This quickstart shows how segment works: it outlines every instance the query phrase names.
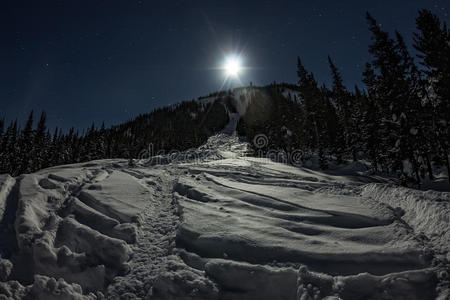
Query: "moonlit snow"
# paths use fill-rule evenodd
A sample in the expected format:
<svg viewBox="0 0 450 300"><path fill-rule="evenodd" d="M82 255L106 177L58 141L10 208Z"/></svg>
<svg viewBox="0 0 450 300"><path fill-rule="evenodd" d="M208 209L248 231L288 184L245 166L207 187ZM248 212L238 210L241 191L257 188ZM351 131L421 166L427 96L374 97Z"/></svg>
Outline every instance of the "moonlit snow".
<svg viewBox="0 0 450 300"><path fill-rule="evenodd" d="M213 136L192 155L180 160L165 159L162 165L150 159L136 160L134 167L129 167L127 160L104 160L52 168L14 178L4 175L0 176L0 210L2 214L0 246L0 299L326 299L449 299L449 237L450 193L433 191L424 192L392 185L389 180L368 175L356 168L349 167L328 173L290 166L261 158L247 157L249 145L233 134L238 116L232 114L230 123L223 132Z"/></svg>

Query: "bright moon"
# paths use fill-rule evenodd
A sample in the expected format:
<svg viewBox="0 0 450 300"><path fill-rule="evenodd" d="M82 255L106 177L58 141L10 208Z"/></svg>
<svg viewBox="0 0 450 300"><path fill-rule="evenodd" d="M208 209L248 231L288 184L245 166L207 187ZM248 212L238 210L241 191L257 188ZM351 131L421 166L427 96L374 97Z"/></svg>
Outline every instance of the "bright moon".
<svg viewBox="0 0 450 300"><path fill-rule="evenodd" d="M238 74L241 70L242 68L239 60L240 59L232 57L234 58L228 58L225 64L224 68L228 76L232 76L237 77Z"/></svg>

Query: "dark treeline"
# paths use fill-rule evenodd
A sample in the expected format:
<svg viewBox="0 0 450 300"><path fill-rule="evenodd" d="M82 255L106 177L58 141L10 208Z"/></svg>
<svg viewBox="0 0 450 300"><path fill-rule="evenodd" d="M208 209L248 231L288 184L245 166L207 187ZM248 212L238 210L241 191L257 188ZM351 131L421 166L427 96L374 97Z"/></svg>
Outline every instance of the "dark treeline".
<svg viewBox="0 0 450 300"><path fill-rule="evenodd" d="M155 154L160 151L183 150L203 144L210 135L224 127L228 121L228 115L223 105L218 101L204 105L197 101L181 102L174 106L157 109L150 113L141 115L133 120L120 125L107 128L103 125L97 129L94 124L85 132L80 134L72 128L67 134L57 129L51 134L46 125L46 116L43 112L34 128L34 115L32 111L23 129L19 127L17 121L12 122L5 129L4 122L0 120L0 173L8 173L14 176L25 173L29 173L51 166L88 161L96 159L115 158L133 158L138 157L142 150L148 150L150 143Z"/></svg>
<svg viewBox="0 0 450 300"><path fill-rule="evenodd" d="M421 10L416 20L417 31L414 35L414 47L418 53L419 66L417 65L408 50L400 33L396 31L394 38L382 30L371 15L367 13L367 20L372 37L372 42L369 49L372 59L367 63L363 75L364 91L356 87L350 90L344 86L342 77L332 59L328 58L333 82L332 87L319 86L313 74L306 69L298 58L297 71L299 80L297 88L301 101L291 101L283 96L281 87L274 85L270 86L264 91L258 91L253 96L258 101L252 101L239 125L239 132L251 139L257 134L264 133L269 137L269 145L261 150L281 149L287 152L297 149L318 153L321 167L325 169L330 158L340 161L345 156L352 157L355 161L363 156L369 159L374 171L385 171L398 176L404 184L414 182L418 184L426 177L433 178L433 166L444 167L449 171L450 121L450 32L440 20L428 10Z"/></svg>

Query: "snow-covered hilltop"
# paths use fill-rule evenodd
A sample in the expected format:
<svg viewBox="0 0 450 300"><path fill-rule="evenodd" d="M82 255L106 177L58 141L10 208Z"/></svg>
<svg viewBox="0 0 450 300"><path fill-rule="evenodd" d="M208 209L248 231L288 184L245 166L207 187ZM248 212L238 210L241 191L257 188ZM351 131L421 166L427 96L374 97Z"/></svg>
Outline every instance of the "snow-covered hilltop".
<svg viewBox="0 0 450 300"><path fill-rule="evenodd" d="M443 192L423 192L391 185L385 180L350 171L328 173L290 166L261 158L247 157L248 145L234 134L239 113L234 113L223 132L209 138L207 143L180 159L141 159L130 165L125 159L102 160L50 168L15 178L3 175L0 179L0 207L3 213L1 242L0 281L0 298L13 299L323 299L445 299L449 296L449 237L450 194Z"/></svg>

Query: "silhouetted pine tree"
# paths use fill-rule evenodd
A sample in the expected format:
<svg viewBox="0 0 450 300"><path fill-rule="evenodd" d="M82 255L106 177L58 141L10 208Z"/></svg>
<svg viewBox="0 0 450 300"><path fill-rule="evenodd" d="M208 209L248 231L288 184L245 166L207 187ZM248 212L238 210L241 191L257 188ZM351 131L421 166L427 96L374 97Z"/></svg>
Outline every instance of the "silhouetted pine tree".
<svg viewBox="0 0 450 300"><path fill-rule="evenodd" d="M49 145L50 141L47 133L46 120L46 116L45 112L42 112L38 123L34 137L33 150L32 161L33 159L32 172L49 166Z"/></svg>
<svg viewBox="0 0 450 300"><path fill-rule="evenodd" d="M361 131L364 149L370 160L374 172L378 171L379 167L383 165L383 152L384 150L381 144L381 138L382 134L381 125L382 116L380 106L377 101L378 95L376 76L373 68L370 63L366 63L365 71L363 73L363 81L366 86L368 95L367 96L367 106L362 116Z"/></svg>
<svg viewBox="0 0 450 300"><path fill-rule="evenodd" d="M97 134L96 141L96 146L97 144L96 151L96 157L100 159L101 158L107 158L106 139L106 131L104 122L103 122L100 129Z"/></svg>
<svg viewBox="0 0 450 300"><path fill-rule="evenodd" d="M5 122L3 121L5 121L4 118L2 119L0 119L0 141L3 136L4 126L4 124Z"/></svg>
<svg viewBox="0 0 450 300"><path fill-rule="evenodd" d="M322 130L321 137L324 149L335 158L338 164L342 163L346 148L345 149L345 144L343 132L343 127L339 120L336 110L336 105L333 98L333 93L324 85L320 88L322 99L322 110L321 114L323 114L322 122L324 126Z"/></svg>
<svg viewBox="0 0 450 300"><path fill-rule="evenodd" d="M24 128L21 132L18 143L19 151L19 165L18 169L15 173L19 174L24 173L31 173L33 169L33 160L34 150L33 148L34 144L33 115L33 111L31 111L27 120L26 124Z"/></svg>
<svg viewBox="0 0 450 300"><path fill-rule="evenodd" d="M52 165L56 165L60 164L60 151L58 143L59 129L60 128L56 127L53 134L49 152L50 162L51 160Z"/></svg>
<svg viewBox="0 0 450 300"><path fill-rule="evenodd" d="M361 131L362 126L363 128L364 116L367 109L367 96L361 92L359 88L355 84L355 90L353 95L351 95L352 99L352 107L351 111L349 124L348 143L348 150L351 154L354 162L358 159L358 153L362 151L364 147L363 137Z"/></svg>
<svg viewBox="0 0 450 300"><path fill-rule="evenodd" d="M405 184L414 172L416 181L418 178L418 164L417 155L414 154L414 144L410 134L418 130L410 123L419 115L415 114L418 101L416 85L417 80L413 78L415 66L408 52L400 34L396 32L396 40L391 39L388 34L380 29L375 20L367 12L367 20L373 36L373 43L370 45L369 50L373 57L372 64L377 70L373 79L376 92L371 95L378 107L381 114L381 125L380 129L381 145L382 150L385 154L383 159L389 171L397 173Z"/></svg>
<svg viewBox="0 0 450 300"><path fill-rule="evenodd" d="M441 24L439 18L428 10L421 10L416 20L418 32L414 34L414 47L421 53L417 56L421 59L421 63L425 68L426 80L423 84L426 91L424 98L426 104L429 108L431 124L428 124L427 133L434 137L431 143L431 152L436 163L438 164L445 165L450 175L449 150L450 152L450 34L445 23Z"/></svg>
<svg viewBox="0 0 450 300"><path fill-rule="evenodd" d="M336 134L336 140L335 144L337 145L336 150L338 157L342 157L342 155L346 152L352 151L351 134L352 136L351 127L351 120L353 104L352 101L353 100L351 95L344 86L342 78L337 68L334 64L330 56L328 56L328 60L332 75L333 81L331 93L331 97L336 107L336 111L338 119L338 123L335 128Z"/></svg>
<svg viewBox="0 0 450 300"><path fill-rule="evenodd" d="M18 138L18 129L17 120L16 120L10 124L7 129L3 137L2 144L2 149L4 149L2 156L1 163L1 173L8 173L14 176L18 174L19 161L18 159L19 155Z"/></svg>
<svg viewBox="0 0 450 300"><path fill-rule="evenodd" d="M337 121L336 113L327 95L328 91L324 88L320 89L315 79L313 74L307 71L302 64L300 58L297 59L297 72L299 79L299 89L302 101L301 104L303 106L304 116L304 120L302 126L304 135L307 139L309 149L317 149L321 166L323 169L327 168L327 164L326 160L327 150L331 149L337 144L335 129L336 131Z"/></svg>
<svg viewBox="0 0 450 300"><path fill-rule="evenodd" d="M0 173L1 171L2 159L4 151L3 146L3 142L2 144L4 133L4 118L2 119L0 119Z"/></svg>

